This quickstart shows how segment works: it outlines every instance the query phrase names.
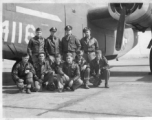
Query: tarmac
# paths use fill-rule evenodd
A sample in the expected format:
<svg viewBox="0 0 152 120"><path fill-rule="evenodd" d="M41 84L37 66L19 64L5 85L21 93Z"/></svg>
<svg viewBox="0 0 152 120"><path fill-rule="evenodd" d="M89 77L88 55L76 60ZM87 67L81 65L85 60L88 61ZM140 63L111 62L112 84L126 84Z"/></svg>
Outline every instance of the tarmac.
<svg viewBox="0 0 152 120"><path fill-rule="evenodd" d="M90 84L90 89L80 88L73 92L71 91L67 91L62 93L45 91L41 92L33 92L32 94L20 93L17 88L12 81L10 73L13 62L8 61L4 60L3 63L3 84L2 88L3 114L3 118L85 118L120 117L152 117L152 75L147 74L150 72L149 63L149 58L143 58L141 59L135 59L121 60L117 61L115 60L109 61L111 73L111 76L109 82L110 89L104 88L104 79L99 87L95 88Z"/></svg>

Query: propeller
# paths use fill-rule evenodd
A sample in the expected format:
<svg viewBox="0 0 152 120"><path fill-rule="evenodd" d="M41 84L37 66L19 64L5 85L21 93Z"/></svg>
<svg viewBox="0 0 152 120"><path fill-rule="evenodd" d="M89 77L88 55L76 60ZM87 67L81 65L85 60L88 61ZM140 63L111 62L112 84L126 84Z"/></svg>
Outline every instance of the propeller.
<svg viewBox="0 0 152 120"><path fill-rule="evenodd" d="M125 24L125 19L126 11L126 7L124 6L122 6L122 8L120 16L118 23L117 29L116 42L116 50L119 51L121 49L123 36L124 32Z"/></svg>

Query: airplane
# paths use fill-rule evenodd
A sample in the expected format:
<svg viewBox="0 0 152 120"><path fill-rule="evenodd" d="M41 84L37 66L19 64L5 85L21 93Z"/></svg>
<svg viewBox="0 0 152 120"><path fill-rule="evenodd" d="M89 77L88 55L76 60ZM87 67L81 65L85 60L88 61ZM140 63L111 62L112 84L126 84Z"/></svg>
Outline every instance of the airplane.
<svg viewBox="0 0 152 120"><path fill-rule="evenodd" d="M85 26L91 28L91 35L97 39L99 43L100 48L103 52L105 56L108 60L117 59L123 56L137 45L138 41L138 32L141 31L143 32L152 30L152 3L110 3L106 4L92 3L3 3L2 20L2 29L3 51L3 59L15 60L17 63L21 59L21 55L27 52L27 45L30 38L34 36L35 29L39 27L42 28L43 37L47 38L50 35L49 30L52 26L57 28L57 35L60 39L65 35L64 28L67 25L71 25L73 28L72 32L79 40L84 36L82 31ZM152 73L152 61L150 58L150 68Z"/></svg>

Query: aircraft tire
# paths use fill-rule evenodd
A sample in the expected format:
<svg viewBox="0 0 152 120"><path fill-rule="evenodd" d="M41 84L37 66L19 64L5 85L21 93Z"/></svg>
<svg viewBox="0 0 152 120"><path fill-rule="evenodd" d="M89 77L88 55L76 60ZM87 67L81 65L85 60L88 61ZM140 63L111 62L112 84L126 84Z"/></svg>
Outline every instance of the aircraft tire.
<svg viewBox="0 0 152 120"><path fill-rule="evenodd" d="M152 74L152 49L151 47L150 54L149 60L150 64L150 68Z"/></svg>

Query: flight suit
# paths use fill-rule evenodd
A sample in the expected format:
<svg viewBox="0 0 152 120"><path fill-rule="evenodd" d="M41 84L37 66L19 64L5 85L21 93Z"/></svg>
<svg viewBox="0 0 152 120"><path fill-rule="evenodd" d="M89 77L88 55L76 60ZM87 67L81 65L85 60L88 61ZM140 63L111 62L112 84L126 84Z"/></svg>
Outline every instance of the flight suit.
<svg viewBox="0 0 152 120"><path fill-rule="evenodd" d="M47 84L52 82L52 76L53 72L50 66L48 61L45 60L41 63L39 60L38 62L34 64L34 66L36 73L35 82L35 86L37 91L41 91L43 86L44 89L44 87L48 87L46 86L51 84ZM40 78L42 80L40 83Z"/></svg>
<svg viewBox="0 0 152 120"><path fill-rule="evenodd" d="M14 68L12 71L12 77L15 82L16 82L17 86L20 90L24 89L24 86L27 85L26 87L27 89L31 89L32 87L33 81L33 77L35 77L35 71L31 63L27 62L29 63L23 63L22 61L15 65ZM29 73L25 73L26 69L27 70L31 71ZM21 79L25 81L21 82L18 80Z"/></svg>
<svg viewBox="0 0 152 120"><path fill-rule="evenodd" d="M59 88L62 89L67 88L65 87L69 87L72 89L70 90L74 90L73 91L83 84L83 82L80 78L80 73L79 66L74 62L71 64L69 64L67 62L63 63L62 71L64 72L59 76L58 77L59 82L60 80L60 84ZM72 86L69 86L69 83L72 78L73 82L71 85ZM69 78L69 79L64 75L65 73Z"/></svg>
<svg viewBox="0 0 152 120"><path fill-rule="evenodd" d="M45 39L42 37L34 36L36 37L31 38L28 44L27 51L27 52L30 56L32 58L32 62L35 63L38 61L38 53L43 52L45 52L44 47L45 43Z"/></svg>
<svg viewBox="0 0 152 120"><path fill-rule="evenodd" d="M91 61L90 64L90 71L91 69L90 74L92 77L90 78L90 82L94 84L93 85L97 87L98 86L100 85L101 81L101 79L105 79L105 86L108 86L108 82L110 75L110 70L108 69L109 67L108 63L105 57L101 57L103 58L99 60L99 63L98 63L96 58Z"/></svg>
<svg viewBox="0 0 152 120"><path fill-rule="evenodd" d="M78 50L80 50L81 46L80 42L75 36L71 34L72 35L67 36L69 35L67 35L62 38L61 45L62 46L61 50L62 48L61 52L62 50L63 60L66 60L66 54L68 53L72 53L74 60L75 58L77 49Z"/></svg>
<svg viewBox="0 0 152 120"><path fill-rule="evenodd" d="M54 59L55 55L56 54L57 54L61 52L61 42L59 38L55 36L50 36L46 39L45 44L45 49L47 57L50 63L51 66L51 63L55 61L55 57ZM50 56L52 59L51 61L49 58Z"/></svg>
<svg viewBox="0 0 152 120"><path fill-rule="evenodd" d="M90 77L90 69L89 62L88 64L84 58L83 58L79 60L76 56L75 61L79 66L81 76L81 80L82 79L85 86L88 86L88 84ZM87 66L86 69L82 70L82 68L85 64Z"/></svg>
<svg viewBox="0 0 152 120"><path fill-rule="evenodd" d="M89 40L87 37L83 37L80 41L81 45L81 50L85 51L84 52L84 57L87 61L88 62L89 62L95 58L95 51L99 49L98 41L94 38L92 36Z"/></svg>

